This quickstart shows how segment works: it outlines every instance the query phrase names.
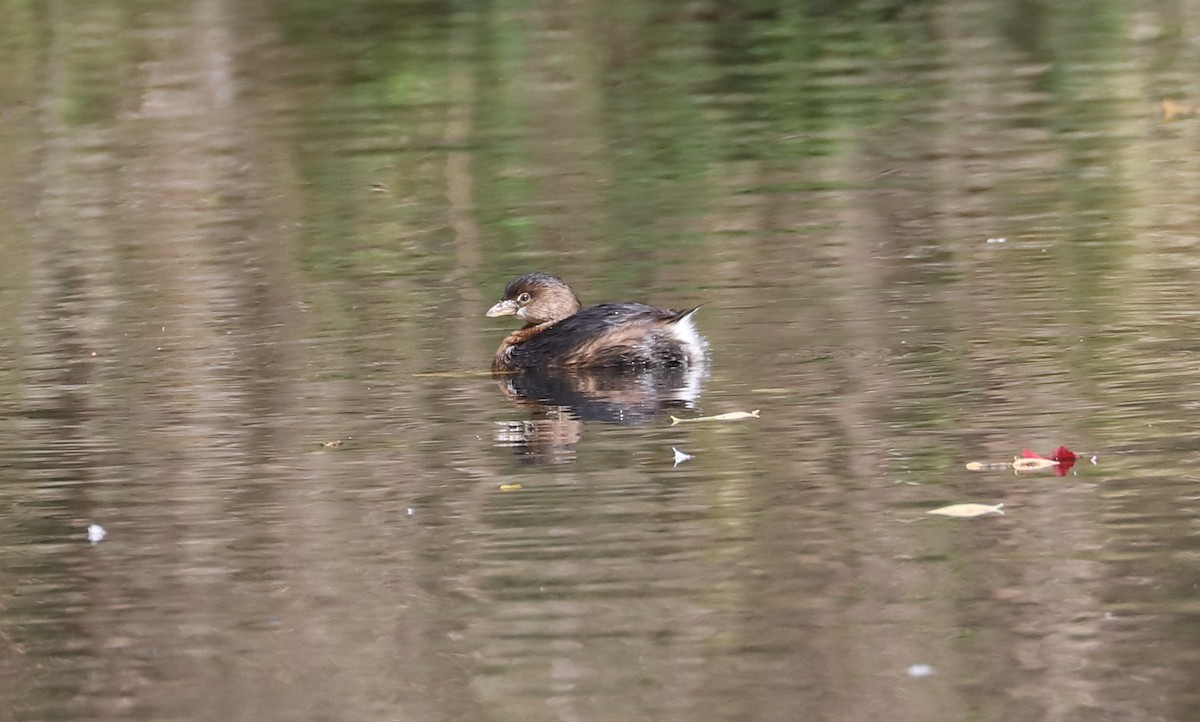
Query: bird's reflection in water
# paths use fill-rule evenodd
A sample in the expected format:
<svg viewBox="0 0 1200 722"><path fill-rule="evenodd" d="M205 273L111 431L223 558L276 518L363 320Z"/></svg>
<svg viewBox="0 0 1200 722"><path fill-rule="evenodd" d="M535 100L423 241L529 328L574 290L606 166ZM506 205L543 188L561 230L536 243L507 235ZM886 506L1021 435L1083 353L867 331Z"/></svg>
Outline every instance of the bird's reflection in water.
<svg viewBox="0 0 1200 722"><path fill-rule="evenodd" d="M600 421L628 425L651 424L664 410L693 408L700 394L704 372L703 365L694 365L689 368L670 368L636 371L609 369L554 369L496 376L502 392L519 407L530 412L527 421L500 422L496 435L497 444L512 448L522 462L532 465L570 464L576 457L575 446L582 436L585 421Z"/></svg>

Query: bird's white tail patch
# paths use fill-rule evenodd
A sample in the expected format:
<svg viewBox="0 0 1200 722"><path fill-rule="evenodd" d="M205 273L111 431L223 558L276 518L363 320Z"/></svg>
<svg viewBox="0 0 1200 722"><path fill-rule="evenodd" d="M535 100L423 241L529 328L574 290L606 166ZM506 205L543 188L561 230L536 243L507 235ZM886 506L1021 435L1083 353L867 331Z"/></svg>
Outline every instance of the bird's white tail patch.
<svg viewBox="0 0 1200 722"><path fill-rule="evenodd" d="M673 335L686 350L689 356L689 363L696 363L703 360L707 352L708 344L706 340L698 331L693 320L698 308L689 312L686 316L671 324L670 328Z"/></svg>

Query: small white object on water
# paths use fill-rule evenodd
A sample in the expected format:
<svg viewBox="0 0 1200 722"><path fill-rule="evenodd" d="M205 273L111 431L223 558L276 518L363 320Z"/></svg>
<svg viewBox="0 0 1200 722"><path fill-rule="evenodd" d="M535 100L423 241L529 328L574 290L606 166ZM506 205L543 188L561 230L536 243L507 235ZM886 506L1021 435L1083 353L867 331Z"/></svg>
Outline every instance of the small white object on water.
<svg viewBox="0 0 1200 722"><path fill-rule="evenodd" d="M1090 461L1093 465L1097 465L1098 463L1098 456L1096 455L1092 455L1090 459Z"/></svg>
<svg viewBox="0 0 1200 722"><path fill-rule="evenodd" d="M101 525L92 522L87 529L88 539L93 545L103 540L106 536L107 532Z"/></svg>
<svg viewBox="0 0 1200 722"><path fill-rule="evenodd" d="M963 504L954 504L925 512L931 514L935 514L959 518L972 518L992 514L1004 515L1003 503L992 505L973 503L967 503Z"/></svg>
<svg viewBox="0 0 1200 722"><path fill-rule="evenodd" d="M414 508L410 507L406 508L406 515L409 516L414 516L415 512Z"/></svg>
<svg viewBox="0 0 1200 722"><path fill-rule="evenodd" d="M930 665L926 664L915 664L908 667L906 671L909 677L919 678L932 676L935 672L934 668Z"/></svg>
<svg viewBox="0 0 1200 722"><path fill-rule="evenodd" d="M1008 238L1002 237L995 237L991 238L988 238L986 242L989 244L1001 244L1006 242Z"/></svg>
<svg viewBox="0 0 1200 722"><path fill-rule="evenodd" d="M674 455L674 462L673 466L677 466L681 463L695 458L694 455L689 454L681 451L675 447L671 447Z"/></svg>

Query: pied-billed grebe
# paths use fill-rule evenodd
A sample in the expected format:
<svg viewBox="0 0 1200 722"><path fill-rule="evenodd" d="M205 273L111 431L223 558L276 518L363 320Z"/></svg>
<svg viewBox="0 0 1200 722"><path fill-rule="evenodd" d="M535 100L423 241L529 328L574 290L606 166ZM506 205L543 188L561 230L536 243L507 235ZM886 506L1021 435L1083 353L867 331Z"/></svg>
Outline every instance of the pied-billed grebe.
<svg viewBox="0 0 1200 722"><path fill-rule="evenodd" d="M692 318L698 307L682 311L667 310L639 303L603 304L583 309L576 295L564 281L550 274L534 272L515 278L506 287L504 297L487 311L487 317L513 316L525 322L525 326L506 337L494 356L492 369L499 372L561 367L619 367L636 368L685 367L702 363L707 344L695 329Z"/></svg>

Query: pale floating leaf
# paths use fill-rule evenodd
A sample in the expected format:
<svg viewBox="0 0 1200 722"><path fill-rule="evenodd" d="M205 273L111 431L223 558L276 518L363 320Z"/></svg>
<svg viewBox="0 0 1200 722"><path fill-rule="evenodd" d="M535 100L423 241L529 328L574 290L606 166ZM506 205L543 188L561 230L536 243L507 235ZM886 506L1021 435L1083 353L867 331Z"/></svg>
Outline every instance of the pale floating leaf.
<svg viewBox="0 0 1200 722"><path fill-rule="evenodd" d="M760 410L756 409L749 412L739 411L726 413L708 417L682 418L670 416L673 425L684 423L689 423L713 421L729 421L760 417Z"/></svg>
<svg viewBox="0 0 1200 722"><path fill-rule="evenodd" d="M1058 462L1051 459L1039 458L1020 458L1014 457L1011 467L1016 471L1036 471L1054 467L1058 465Z"/></svg>
<svg viewBox="0 0 1200 722"><path fill-rule="evenodd" d="M1014 466L1006 462L967 462L967 471L1001 471L1012 468Z"/></svg>
<svg viewBox="0 0 1200 722"><path fill-rule="evenodd" d="M1170 122L1176 118L1184 118L1192 116L1196 111L1195 107L1176 102L1171 97L1163 97L1162 102L1163 118L1164 122Z"/></svg>
<svg viewBox="0 0 1200 722"><path fill-rule="evenodd" d="M928 511L927 514L934 514L958 518L972 518L992 514L998 514L1003 515L1003 503L992 505L973 503L965 503L951 505Z"/></svg>
<svg viewBox="0 0 1200 722"><path fill-rule="evenodd" d="M523 485L519 483L512 483L510 484L502 484L498 487L500 491L504 492L517 491L522 489Z"/></svg>

